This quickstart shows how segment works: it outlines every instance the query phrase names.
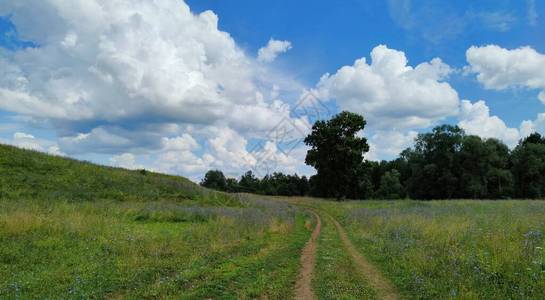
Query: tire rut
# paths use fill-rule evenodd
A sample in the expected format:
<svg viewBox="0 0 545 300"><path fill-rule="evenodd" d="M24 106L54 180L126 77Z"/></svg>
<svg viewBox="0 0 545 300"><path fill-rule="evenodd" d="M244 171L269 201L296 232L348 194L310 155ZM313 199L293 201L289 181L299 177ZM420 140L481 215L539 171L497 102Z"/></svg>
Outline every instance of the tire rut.
<svg viewBox="0 0 545 300"><path fill-rule="evenodd" d="M317 299L315 294L312 288L312 277L314 270L316 262L316 258L317 240L321 230L321 220L319 215L312 210L308 210L313 214L316 219L316 225L312 233L311 237L306 244L302 251L301 258L301 266L299 274L295 286L295 299L307 300L308 299Z"/></svg>
<svg viewBox="0 0 545 300"><path fill-rule="evenodd" d="M346 232L340 223L330 215L326 214L334 224L341 239L346 249L352 258L357 267L357 269L375 291L378 299L396 300L401 298L392 283L386 278L382 274L379 269L378 269L365 258L356 248L350 240Z"/></svg>

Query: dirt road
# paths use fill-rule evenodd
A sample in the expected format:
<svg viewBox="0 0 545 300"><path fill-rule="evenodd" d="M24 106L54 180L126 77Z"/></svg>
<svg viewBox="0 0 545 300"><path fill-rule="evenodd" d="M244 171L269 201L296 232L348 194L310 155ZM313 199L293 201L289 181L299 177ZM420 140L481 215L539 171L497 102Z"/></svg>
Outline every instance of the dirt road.
<svg viewBox="0 0 545 300"><path fill-rule="evenodd" d="M385 299L389 300L400 299L400 298L395 288L391 282L383 276L381 272L373 264L369 263L365 257L358 251L352 243L343 227L332 217L328 215L328 216L334 224L345 247L356 265L358 270L361 274L375 291L378 299Z"/></svg>
<svg viewBox="0 0 545 300"><path fill-rule="evenodd" d="M321 230L321 220L318 214L311 210L308 210L316 217L316 225L311 237L305 246L302 251L301 260L301 267L300 271L295 287L295 299L317 299L312 289L312 276L315 267L316 259L317 240Z"/></svg>

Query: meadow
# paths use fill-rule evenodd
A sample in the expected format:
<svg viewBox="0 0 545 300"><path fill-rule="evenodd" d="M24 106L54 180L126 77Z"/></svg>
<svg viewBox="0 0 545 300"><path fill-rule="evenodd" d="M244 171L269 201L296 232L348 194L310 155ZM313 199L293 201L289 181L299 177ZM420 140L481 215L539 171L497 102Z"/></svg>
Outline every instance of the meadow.
<svg viewBox="0 0 545 300"><path fill-rule="evenodd" d="M103 299L165 298L198 299L288 299L293 298L303 264L302 254L318 222L310 210L318 214L322 226L315 241L314 266L310 283L314 296L319 299L383 299L387 293L391 299L545 299L545 202L520 200L499 201L463 200L439 201L335 201L296 197L271 197L246 194L228 194L205 189L182 177L162 175L142 170L133 171L99 166L88 163L0 145L0 299L34 298Z"/></svg>
<svg viewBox="0 0 545 300"><path fill-rule="evenodd" d="M159 298L172 297L188 299L220 297L230 299L264 297L280 299L291 297L299 266L299 253L310 235L313 219L307 212L287 203L257 198L250 195L230 195L204 189L184 178L157 174L146 171L132 171L105 167L0 145L0 299L33 298Z"/></svg>
<svg viewBox="0 0 545 300"><path fill-rule="evenodd" d="M278 298L290 297L299 265L299 252L308 238L309 233L304 224L310 217L287 204L261 202L235 208L186 206L176 202L126 202L104 201L73 203L68 202L4 201L0 204L0 298L150 298L174 296L184 298L222 297L227 298L253 298L259 296Z"/></svg>
<svg viewBox="0 0 545 300"><path fill-rule="evenodd" d="M366 257L380 268L385 276L391 280L404 298L417 299L541 299L545 298L545 203L541 201L479 201L469 200L447 201L353 201L341 204L307 199L304 202L332 215L344 226L354 244Z"/></svg>

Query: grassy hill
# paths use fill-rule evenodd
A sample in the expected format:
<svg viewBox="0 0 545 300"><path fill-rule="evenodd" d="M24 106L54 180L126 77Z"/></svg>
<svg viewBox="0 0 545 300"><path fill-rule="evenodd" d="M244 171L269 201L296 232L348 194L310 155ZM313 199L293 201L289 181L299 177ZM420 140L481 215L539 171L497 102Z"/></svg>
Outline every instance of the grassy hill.
<svg viewBox="0 0 545 300"><path fill-rule="evenodd" d="M309 236L310 216L289 205L246 195L230 195L205 189L182 177L107 167L8 146L0 145L0 299L73 299L102 298L124 299L176 298L191 299L216 298L258 298L285 299L290 297L299 265L299 254Z"/></svg>
<svg viewBox="0 0 545 300"><path fill-rule="evenodd" d="M26 150L6 145L0 145L0 198L17 199L61 200L76 201L103 200L160 200L191 200L203 204L232 206L238 203L230 196L203 188L183 177L159 174L143 170L133 171L118 168L106 167L62 157L54 156L30 150Z"/></svg>

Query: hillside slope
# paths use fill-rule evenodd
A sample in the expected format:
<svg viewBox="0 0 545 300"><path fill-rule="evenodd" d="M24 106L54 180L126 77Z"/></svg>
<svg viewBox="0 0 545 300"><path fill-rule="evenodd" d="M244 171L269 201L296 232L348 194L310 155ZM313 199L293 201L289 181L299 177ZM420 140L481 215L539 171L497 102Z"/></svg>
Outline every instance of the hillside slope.
<svg viewBox="0 0 545 300"><path fill-rule="evenodd" d="M90 163L46 154L5 145L0 145L0 199L34 199L53 200L86 201L104 199L123 200L193 200L203 204L236 206L238 202L228 195L203 188L183 177L159 174L143 170L133 171L117 168L101 166Z"/></svg>

